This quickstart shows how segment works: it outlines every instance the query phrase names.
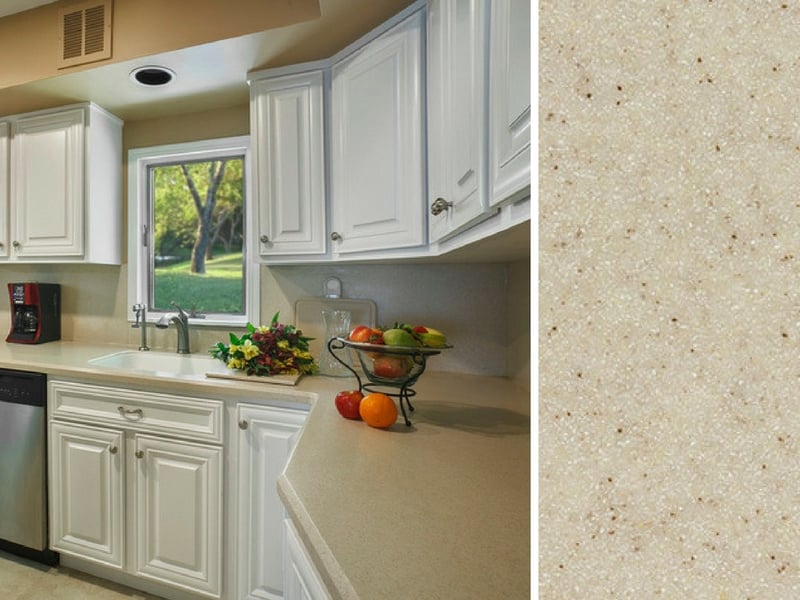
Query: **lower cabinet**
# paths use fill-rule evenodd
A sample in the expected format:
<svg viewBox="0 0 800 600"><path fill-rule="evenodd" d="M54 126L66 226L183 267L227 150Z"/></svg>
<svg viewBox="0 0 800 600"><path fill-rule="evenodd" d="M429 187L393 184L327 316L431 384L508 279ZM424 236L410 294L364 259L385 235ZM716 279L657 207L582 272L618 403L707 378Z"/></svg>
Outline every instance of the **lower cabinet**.
<svg viewBox="0 0 800 600"><path fill-rule="evenodd" d="M222 531L223 489L221 429L222 403L216 400L185 398L118 388L51 381L49 398L50 474L50 546L55 550L124 573L171 586L202 597L220 598L222 594ZM196 429L197 435L212 440L208 443L175 438L175 430Z"/></svg>
<svg viewBox="0 0 800 600"><path fill-rule="evenodd" d="M236 452L237 478L234 492L237 496L237 549L236 564L238 588L236 598L276 600L284 597L283 532L284 509L277 492L277 481L287 462L306 417L305 411L284 408L239 404L237 408L237 426Z"/></svg>
<svg viewBox="0 0 800 600"><path fill-rule="evenodd" d="M299 537L290 520L286 518L284 522L285 532L285 543L284 596L285 600L326 600L330 598Z"/></svg>

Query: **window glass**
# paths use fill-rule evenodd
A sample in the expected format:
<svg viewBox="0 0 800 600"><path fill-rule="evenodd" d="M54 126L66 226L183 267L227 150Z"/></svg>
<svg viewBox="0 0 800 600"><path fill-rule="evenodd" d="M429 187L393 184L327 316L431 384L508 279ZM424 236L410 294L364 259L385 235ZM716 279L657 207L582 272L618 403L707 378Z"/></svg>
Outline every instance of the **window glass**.
<svg viewBox="0 0 800 600"><path fill-rule="evenodd" d="M172 302L184 309L200 325L242 325L248 322L258 322L258 266L248 258L252 206L248 200L249 184L248 179L249 141L247 137L239 137L129 150L129 268L128 297L131 304L146 303L149 321L153 321L174 310Z"/></svg>

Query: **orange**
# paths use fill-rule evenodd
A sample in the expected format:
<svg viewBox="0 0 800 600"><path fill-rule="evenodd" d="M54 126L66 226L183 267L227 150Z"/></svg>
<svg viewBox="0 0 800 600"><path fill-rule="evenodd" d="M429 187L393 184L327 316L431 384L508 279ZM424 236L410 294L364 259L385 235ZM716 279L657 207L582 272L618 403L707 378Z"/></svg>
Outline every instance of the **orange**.
<svg viewBox="0 0 800 600"><path fill-rule="evenodd" d="M372 427L381 428L389 428L396 420L398 415L398 411L394 402L388 395L380 393L370 393L362 399L358 409L362 420Z"/></svg>

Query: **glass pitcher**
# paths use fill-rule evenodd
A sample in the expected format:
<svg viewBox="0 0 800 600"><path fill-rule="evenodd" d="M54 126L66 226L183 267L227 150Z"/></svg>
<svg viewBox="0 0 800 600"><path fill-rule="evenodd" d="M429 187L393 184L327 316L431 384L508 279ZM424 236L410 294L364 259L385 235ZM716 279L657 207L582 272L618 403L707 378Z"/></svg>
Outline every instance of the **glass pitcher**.
<svg viewBox="0 0 800 600"><path fill-rule="evenodd" d="M325 334L323 342L323 350L319 361L320 373L322 375L343 377L353 374L337 360L331 353L328 348L328 341L334 337L340 337L347 338L350 329L351 317L351 312L344 310L331 310L323 309L322 314L325 326ZM349 365L350 361L349 353L346 348L337 356Z"/></svg>

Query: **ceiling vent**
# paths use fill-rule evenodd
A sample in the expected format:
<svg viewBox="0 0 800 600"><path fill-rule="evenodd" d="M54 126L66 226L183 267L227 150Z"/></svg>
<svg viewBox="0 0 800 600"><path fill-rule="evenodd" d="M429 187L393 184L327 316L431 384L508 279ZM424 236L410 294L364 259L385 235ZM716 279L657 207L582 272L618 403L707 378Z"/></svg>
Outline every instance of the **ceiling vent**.
<svg viewBox="0 0 800 600"><path fill-rule="evenodd" d="M58 68L64 68L111 58L111 22L112 0L91 0L83 3L69 5L59 10L59 53Z"/></svg>

